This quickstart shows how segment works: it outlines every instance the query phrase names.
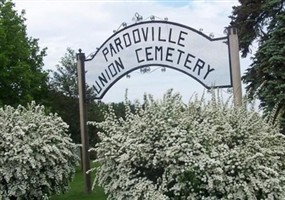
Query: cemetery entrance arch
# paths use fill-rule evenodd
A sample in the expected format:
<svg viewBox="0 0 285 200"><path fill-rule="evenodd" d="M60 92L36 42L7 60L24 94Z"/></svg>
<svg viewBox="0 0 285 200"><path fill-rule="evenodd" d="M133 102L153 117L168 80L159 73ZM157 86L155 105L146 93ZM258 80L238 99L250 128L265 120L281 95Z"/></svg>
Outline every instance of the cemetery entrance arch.
<svg viewBox="0 0 285 200"><path fill-rule="evenodd" d="M191 77L207 88L228 87L233 87L234 104L241 105L241 84L239 60L239 51L237 33L235 28L228 28L228 36L219 38L212 38L194 29L184 25L172 22L164 21L144 21L126 27L116 32L104 42L96 52L86 59L85 54L80 51L77 55L78 81L79 93L80 121L82 148L82 163L85 187L85 193L91 192L91 175L87 173L90 168L88 137L87 131L86 94L86 78L92 82L92 86L96 93L95 99L102 99L109 89L120 79L136 69L151 66L159 66L168 67L181 72ZM88 72L85 78L85 66Z"/></svg>

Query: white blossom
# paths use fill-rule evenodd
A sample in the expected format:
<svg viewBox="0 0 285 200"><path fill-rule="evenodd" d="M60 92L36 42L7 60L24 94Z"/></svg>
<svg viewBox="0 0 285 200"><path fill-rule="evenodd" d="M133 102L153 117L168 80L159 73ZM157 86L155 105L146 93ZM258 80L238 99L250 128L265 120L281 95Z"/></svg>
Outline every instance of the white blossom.
<svg viewBox="0 0 285 200"><path fill-rule="evenodd" d="M2 200L17 199L17 200L46 199L52 194L64 192L68 189L68 183L73 176L78 159L75 153L76 146L71 140L67 132L68 125L59 117L55 114L46 115L44 107L35 104L33 101L27 108L19 105L16 109L10 106L6 106L0 109L0 196Z"/></svg>
<svg viewBox="0 0 285 200"><path fill-rule="evenodd" d="M270 124L257 113L247 109L246 105L238 108L232 106L229 102L223 103L218 95L214 93L210 101L194 98L186 105L181 100L181 96L168 91L162 100L156 101L151 95L145 96L143 104L136 103L135 113L131 112L130 107L127 103L126 115L125 119L117 119L112 108L106 114L106 120L101 123L93 123L103 130L99 135L102 141L95 147L98 157L97 161L102 165L96 170L96 182L104 188L109 200L114 199L132 200L137 199L158 200L156 199L171 200L181 199L190 200L215 200L219 199L230 200L255 200L268 199L281 200L285 199L285 139L284 135L280 134L277 125Z"/></svg>

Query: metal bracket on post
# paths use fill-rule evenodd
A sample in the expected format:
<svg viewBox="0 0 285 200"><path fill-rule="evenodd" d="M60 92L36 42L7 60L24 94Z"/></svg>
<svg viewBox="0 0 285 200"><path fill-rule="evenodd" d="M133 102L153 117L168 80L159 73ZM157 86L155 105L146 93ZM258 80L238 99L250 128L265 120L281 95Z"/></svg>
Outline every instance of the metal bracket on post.
<svg viewBox="0 0 285 200"><path fill-rule="evenodd" d="M231 72L233 88L233 92L234 104L236 106L241 106L242 104L242 97L241 78L240 66L239 49L239 44L237 32L237 29L233 27L228 27L227 32L228 30L229 46L230 59L231 67Z"/></svg>
<svg viewBox="0 0 285 200"><path fill-rule="evenodd" d="M82 147L82 152L81 157L82 161L82 165L84 180L84 189L85 193L91 193L91 174L86 172L91 169L90 168L90 158L88 150L89 150L89 139L87 131L87 107L86 94L85 73L85 54L81 53L81 49L79 49L79 54L78 52L76 56L77 60L77 70L78 80L79 100L80 122L81 139Z"/></svg>

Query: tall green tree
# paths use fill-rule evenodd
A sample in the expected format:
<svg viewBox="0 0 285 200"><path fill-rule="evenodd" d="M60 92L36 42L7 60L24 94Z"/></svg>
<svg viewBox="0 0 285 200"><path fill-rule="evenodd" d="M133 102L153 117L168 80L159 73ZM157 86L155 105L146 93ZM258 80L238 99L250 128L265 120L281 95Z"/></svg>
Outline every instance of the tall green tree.
<svg viewBox="0 0 285 200"><path fill-rule="evenodd" d="M68 47L67 50L63 57L60 59L58 65L56 65L56 71L50 71L49 86L50 86L49 93L49 97L47 101L47 104L52 111L58 113L69 126L69 131L74 142L80 143L80 133L79 114L78 91L77 79L76 60L76 55L75 51Z"/></svg>
<svg viewBox="0 0 285 200"><path fill-rule="evenodd" d="M240 49L244 57L248 55L251 51L251 45L255 42L259 45L256 52L252 58L252 63L247 70L242 80L247 84L246 89L250 97L252 98L256 95L261 101L261 106L265 108L266 114L276 108L276 115L281 115L284 121L285 115L285 0L240 0L240 6L233 7L232 20L232 25L238 27L240 42ZM285 123L283 122L282 126L285 127Z"/></svg>
<svg viewBox="0 0 285 200"><path fill-rule="evenodd" d="M77 73L77 65L76 54L75 50L72 49L68 47L65 54L60 60L58 65L56 66L57 70L52 72L54 73L53 74L51 78L51 85L53 89L59 92L68 97L78 98L78 94ZM87 85L87 98L91 100L95 98L95 94L93 89Z"/></svg>
<svg viewBox="0 0 285 200"><path fill-rule="evenodd" d="M78 87L77 78L77 70L76 51L70 48L67 48L66 52L62 58L60 59L59 63L56 67L56 71L52 71L50 74L50 87L48 105L53 112L57 112L69 126L69 130L73 141L77 143L81 143L80 134L79 111ZM99 107L101 107L105 104L98 104L93 101L94 93L91 87L87 86L87 98L89 99L87 109L88 107L88 120L94 120L96 119L101 121L103 120L101 110ZM92 127L89 131L91 145L97 143L97 135L95 134L96 130Z"/></svg>
<svg viewBox="0 0 285 200"><path fill-rule="evenodd" d="M38 45L38 40L28 36L27 34L24 15L26 13L23 11L19 14L14 8L14 4L9 0L0 0L0 72L0 106L6 104L15 106L19 104L25 104L31 100L35 100L39 102L43 99L47 89L47 73L43 71L42 67L43 65L43 59L46 54L46 49L41 49Z"/></svg>
<svg viewBox="0 0 285 200"><path fill-rule="evenodd" d="M59 63L56 67L56 71L51 71L50 76L50 88L47 103L52 112L57 112L69 126L69 130L73 141L77 143L81 143L80 133L79 114L78 84L77 83L77 68L76 53L73 49L67 48L66 52L62 58L60 59ZM104 113L106 112L109 105L102 102L94 101L95 93L91 86L86 85L87 89L87 115L88 121L95 121L100 122L104 120ZM89 126L88 129L90 146L94 146L99 140L98 135L97 137L98 128L93 126ZM125 107L124 103L120 102L121 103L111 103L111 104L117 116L125 118ZM130 107L134 110L133 106Z"/></svg>
<svg viewBox="0 0 285 200"><path fill-rule="evenodd" d="M51 82L52 85L55 90L62 93L64 95L70 97L78 97L77 73L76 53L73 49L69 48L67 48L67 50L64 56L60 60L58 65L56 66L57 70L53 72L53 76Z"/></svg>

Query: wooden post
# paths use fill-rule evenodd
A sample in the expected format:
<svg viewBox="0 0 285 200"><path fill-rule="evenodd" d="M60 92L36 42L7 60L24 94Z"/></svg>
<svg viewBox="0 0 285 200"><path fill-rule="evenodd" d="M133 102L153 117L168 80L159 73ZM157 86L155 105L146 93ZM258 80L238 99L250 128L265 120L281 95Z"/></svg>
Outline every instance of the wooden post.
<svg viewBox="0 0 285 200"><path fill-rule="evenodd" d="M233 91L234 105L237 106L241 106L242 104L242 97L241 78L240 66L239 49L239 44L237 32L237 29L233 27L229 27L228 30L229 44L230 58L231 68L231 72L233 87Z"/></svg>
<svg viewBox="0 0 285 200"><path fill-rule="evenodd" d="M76 56L77 60L77 72L78 82L79 100L80 122L81 139L82 147L82 155L81 157L84 181L84 189L85 193L91 193L91 175L89 172L87 175L87 171L90 170L90 158L88 150L89 150L89 140L87 130L87 107L86 94L85 73L85 54L81 53L81 49L79 49L79 54L78 52Z"/></svg>

